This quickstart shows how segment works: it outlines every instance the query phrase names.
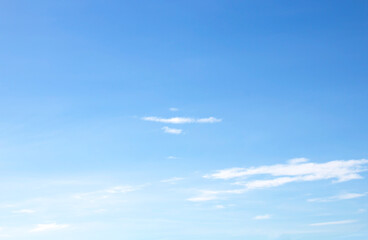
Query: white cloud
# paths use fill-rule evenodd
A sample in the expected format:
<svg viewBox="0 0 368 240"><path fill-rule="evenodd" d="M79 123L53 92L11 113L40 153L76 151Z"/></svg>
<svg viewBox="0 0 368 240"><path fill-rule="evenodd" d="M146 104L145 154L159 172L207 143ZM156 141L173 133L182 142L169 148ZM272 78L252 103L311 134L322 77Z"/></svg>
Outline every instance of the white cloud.
<svg viewBox="0 0 368 240"><path fill-rule="evenodd" d="M266 220L271 218L271 215L267 214L263 215L259 215L254 217L253 219L256 220Z"/></svg>
<svg viewBox="0 0 368 240"><path fill-rule="evenodd" d="M323 222L310 224L310 226L321 226L332 225L347 224L356 222L356 220L344 220L342 221Z"/></svg>
<svg viewBox="0 0 368 240"><path fill-rule="evenodd" d="M194 197L187 199L188 201L195 202L200 202L212 200L217 199L218 197L217 195L222 192L218 191L203 190L199 196Z"/></svg>
<svg viewBox="0 0 368 240"><path fill-rule="evenodd" d="M319 198L309 199L306 201L313 202L328 202L341 200L345 200L357 198L366 196L368 193L344 193L346 194L342 194L334 196L323 198Z"/></svg>
<svg viewBox="0 0 368 240"><path fill-rule="evenodd" d="M339 182L348 181L354 179L358 179L362 178L358 173L368 170L366 166L365 166L368 162L365 158L360 160L339 160L322 163L309 163L294 161L288 164L279 164L266 166L245 168L234 168L217 171L216 173L204 176L205 178L224 179L228 179L260 175L283 176L282 180L286 182L299 181L313 181L325 179L335 179Z"/></svg>
<svg viewBox="0 0 368 240"><path fill-rule="evenodd" d="M179 181L185 180L183 179L185 178L177 177L173 177L173 178L161 180L161 182L166 183L174 184L178 182Z"/></svg>
<svg viewBox="0 0 368 240"><path fill-rule="evenodd" d="M200 202L212 200L217 199L216 195L203 195L201 196L193 197L186 200L193 202Z"/></svg>
<svg viewBox="0 0 368 240"><path fill-rule="evenodd" d="M181 134L183 130L181 129L170 128L166 126L161 129L166 133L173 134Z"/></svg>
<svg viewBox="0 0 368 240"><path fill-rule="evenodd" d="M69 227L69 225L67 224L61 224L52 223L48 224L36 224L38 225L29 232L36 232L51 231L64 229Z"/></svg>
<svg viewBox="0 0 368 240"><path fill-rule="evenodd" d="M75 194L74 197L74 198L79 199L90 200L92 201L102 199L106 199L116 194L123 194L139 190L142 186L126 186L122 185L124 186L117 186L108 188L103 190L91 192Z"/></svg>
<svg viewBox="0 0 368 240"><path fill-rule="evenodd" d="M12 212L15 213L20 213L31 214L37 212L35 210L29 209L19 209L21 210L16 210Z"/></svg>
<svg viewBox="0 0 368 240"><path fill-rule="evenodd" d="M230 190L217 191L207 190L203 190L199 196L188 199L190 201L207 201L215 199L224 194L240 194L250 190L257 189L276 187L289 183L294 182L313 181L331 179L335 179L335 182L340 182L363 178L359 173L368 170L366 166L368 162L366 159L356 160L339 160L322 163L313 163L304 158L291 159L287 164L280 164L256 167L244 168L235 168L220 170L214 173L203 176L204 178L213 179L220 179L224 180L233 179L242 179L232 184L243 186L243 188ZM358 193L338 196L342 199L349 199L361 196ZM248 178L261 175L262 179L244 181L243 178ZM270 179L264 179L265 174L275 177Z"/></svg>
<svg viewBox="0 0 368 240"><path fill-rule="evenodd" d="M292 158L294 159L290 159L288 162L291 164L295 164L304 163L310 161L306 158Z"/></svg>
<svg viewBox="0 0 368 240"><path fill-rule="evenodd" d="M114 194L117 193L125 193L135 191L137 190L137 188L132 186L114 186L116 187L109 188L105 190L105 192Z"/></svg>
<svg viewBox="0 0 368 240"><path fill-rule="evenodd" d="M196 119L194 118L179 117L167 118L161 118L153 116L149 117L143 117L142 120L149 121L165 123L176 124L195 123L213 123L220 122L223 120L216 118L212 117Z"/></svg>
<svg viewBox="0 0 368 240"><path fill-rule="evenodd" d="M212 123L221 122L222 120L223 119L218 119L213 117L209 117L209 118L196 119L196 121L194 122L201 123Z"/></svg>
<svg viewBox="0 0 368 240"><path fill-rule="evenodd" d="M216 205L215 208L218 209L224 209L226 207L223 205Z"/></svg>
<svg viewBox="0 0 368 240"><path fill-rule="evenodd" d="M233 190L223 190L219 191L209 190L201 190L199 196L194 197L187 199L188 201L197 202L209 201L211 200L218 199L219 197L219 195L228 194L240 194L245 192L245 189L235 189Z"/></svg>
<svg viewBox="0 0 368 240"><path fill-rule="evenodd" d="M179 109L174 107L170 107L172 108L169 108L169 110L174 112L179 111Z"/></svg>
<svg viewBox="0 0 368 240"><path fill-rule="evenodd" d="M175 156L168 156L167 159L177 159L177 157Z"/></svg>
<svg viewBox="0 0 368 240"><path fill-rule="evenodd" d="M269 180L257 180L251 181L244 183L238 183L239 185L243 185L247 188L245 189L254 189L267 188L280 186L291 182L297 181L297 179L296 178L288 177L279 177L281 178L277 178Z"/></svg>

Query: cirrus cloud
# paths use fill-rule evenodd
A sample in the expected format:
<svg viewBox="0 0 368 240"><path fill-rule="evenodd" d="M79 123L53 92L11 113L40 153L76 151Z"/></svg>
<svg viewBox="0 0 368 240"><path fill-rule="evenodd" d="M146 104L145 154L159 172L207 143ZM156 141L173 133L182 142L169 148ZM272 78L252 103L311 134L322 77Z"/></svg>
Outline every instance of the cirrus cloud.
<svg viewBox="0 0 368 240"><path fill-rule="evenodd" d="M297 182L306 182L332 179L335 183L349 181L355 179L359 179L363 178L360 173L368 170L367 166L368 162L368 159L350 160L337 160L324 163L317 163L309 162L307 158L290 159L287 164L279 164L245 168L233 168L220 170L213 173L202 176L207 179L215 179L228 180L235 179L237 180L230 185L242 186L242 188L227 190L216 191L214 190L202 190L200 195L198 196L187 199L190 201L207 201L217 199L220 195L229 194L240 194L250 190L258 189L262 189L281 186L288 183ZM360 194L351 194L337 197L337 199L349 199L364 196ZM252 177L258 177L258 179L247 180ZM317 201L320 199L312 200L313 201ZM269 179L270 176L274 178Z"/></svg>
<svg viewBox="0 0 368 240"><path fill-rule="evenodd" d="M235 168L220 170L212 174L203 176L206 178L221 179L229 179L247 177L258 175L269 175L281 178L272 179L283 182L280 184L267 180L262 181L267 181L265 185L276 186L289 182L298 181L312 181L326 179L336 179L337 182L349 181L350 180L363 178L359 173L368 170L366 166L368 162L368 159L352 160L337 160L324 163L316 163L308 162L304 159L303 161L296 161L290 160L288 164L280 164L265 166L245 168Z"/></svg>
<svg viewBox="0 0 368 240"><path fill-rule="evenodd" d="M356 220L343 220L341 221L337 221L327 222L323 222L310 224L310 226L319 226L334 225L347 224L356 222Z"/></svg>
<svg viewBox="0 0 368 240"><path fill-rule="evenodd" d="M329 197L321 198L308 199L309 202L328 202L342 200L346 200L363 197L367 195L368 193L345 193L338 195Z"/></svg>

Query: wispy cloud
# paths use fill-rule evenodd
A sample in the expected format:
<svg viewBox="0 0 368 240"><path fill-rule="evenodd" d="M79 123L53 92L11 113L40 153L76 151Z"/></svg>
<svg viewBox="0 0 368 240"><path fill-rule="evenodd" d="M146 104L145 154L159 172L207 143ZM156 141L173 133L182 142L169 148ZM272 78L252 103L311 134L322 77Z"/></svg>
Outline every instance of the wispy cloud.
<svg viewBox="0 0 368 240"><path fill-rule="evenodd" d="M243 189L236 189L232 190L218 190L220 191L212 190L200 190L200 194L199 195L195 197L189 198L186 200L193 202L201 202L213 200L218 199L220 195L229 194L238 194L243 193L246 191Z"/></svg>
<svg viewBox="0 0 368 240"><path fill-rule="evenodd" d="M173 134L181 134L183 130L181 129L171 128L166 126L161 129L166 133Z"/></svg>
<svg viewBox="0 0 368 240"><path fill-rule="evenodd" d="M123 194L131 192L136 191L142 188L142 186L114 186L116 187L112 187L102 190L98 191L90 192L75 194L73 197L76 199L95 200L102 199L106 199L116 194Z"/></svg>
<svg viewBox="0 0 368 240"><path fill-rule="evenodd" d="M206 190L202 190L200 195L187 199L188 201L195 202L201 202L206 201L213 200L218 198L218 194L222 192L218 191L214 191Z"/></svg>
<svg viewBox="0 0 368 240"><path fill-rule="evenodd" d="M106 193L116 194L117 193L126 193L135 191L139 188L131 186L114 186L116 187L112 187L105 190Z"/></svg>
<svg viewBox="0 0 368 240"><path fill-rule="evenodd" d="M220 122L223 120L214 117L202 118L197 119L195 118L179 117L167 118L163 118L152 116L148 117L143 117L142 120L149 121L165 123L176 124L195 123L213 123Z"/></svg>
<svg viewBox="0 0 368 240"><path fill-rule="evenodd" d="M366 166L368 162L366 159L354 160L339 160L322 163L314 163L310 162L305 158L291 159L287 164L280 164L265 166L245 168L235 168L220 170L214 173L203 176L204 178L213 179L220 179L224 180L233 179L238 179L233 185L243 186L242 188L230 190L217 191L205 190L198 196L187 200L192 201L207 201L217 199L219 195L226 194L240 194L250 190L277 187L288 183L295 182L313 181L331 179L335 179L335 182L342 182L356 179L360 179L363 177L359 173L368 170ZM341 195L340 199L348 199L361 196L358 194L352 194L348 195ZM241 179L246 178L253 177L261 175L262 179L251 180L245 181ZM263 177L269 175L276 177L271 179L264 179Z"/></svg>
<svg viewBox="0 0 368 240"><path fill-rule="evenodd" d="M346 194L342 194L334 196L329 197L321 198L308 199L307 201L312 202L328 202L341 200L345 200L357 198L367 196L368 193L344 193Z"/></svg>
<svg viewBox="0 0 368 240"><path fill-rule="evenodd" d="M37 226L29 231L32 232L38 232L51 231L64 229L69 227L71 225L65 224L61 224L51 223L49 224L37 224Z"/></svg>
<svg viewBox="0 0 368 240"><path fill-rule="evenodd" d="M169 110L173 112L179 111L179 109L174 107L169 108Z"/></svg>
<svg viewBox="0 0 368 240"><path fill-rule="evenodd" d="M279 186L292 182L297 181L297 179L296 178L288 177L279 177L281 178L277 178L269 180L256 180L243 183L242 182L238 182L235 184L245 186L247 190L248 189L250 190L253 189L257 189L275 187Z"/></svg>
<svg viewBox="0 0 368 240"><path fill-rule="evenodd" d="M35 210L29 209L19 209L21 210L16 210L12 212L15 213L20 213L31 214L37 212Z"/></svg>
<svg viewBox="0 0 368 240"><path fill-rule="evenodd" d="M295 181L312 181L324 179L335 179L340 182L363 178L358 173L368 170L366 166L368 160L364 159L358 160L338 160L325 163L320 163L302 162L296 162L291 160L288 164L279 164L266 166L245 168L235 168L220 170L215 173L203 176L206 178L221 179L229 179L253 176L256 175L268 175L280 177L276 182L284 182L282 184ZM259 182L260 187L264 183L265 186L277 186L281 184L264 180L268 182Z"/></svg>
<svg viewBox="0 0 368 240"><path fill-rule="evenodd" d="M218 209L224 209L226 207L223 205L216 205L215 208Z"/></svg>
<svg viewBox="0 0 368 240"><path fill-rule="evenodd" d="M304 163L310 161L306 158L294 158L292 159L291 159L288 161L290 165L291 164L297 164Z"/></svg>
<svg viewBox="0 0 368 240"><path fill-rule="evenodd" d="M343 220L341 221L337 221L327 222L323 222L310 224L310 226L319 226L334 225L347 224L356 222L356 220Z"/></svg>
<svg viewBox="0 0 368 240"><path fill-rule="evenodd" d="M173 178L161 180L161 182L166 183L174 184L178 182L179 181L185 180L183 179L185 178L177 177L173 177Z"/></svg>
<svg viewBox="0 0 368 240"><path fill-rule="evenodd" d="M253 219L256 220L266 220L271 218L271 215L267 214L263 215L259 215L254 217Z"/></svg>

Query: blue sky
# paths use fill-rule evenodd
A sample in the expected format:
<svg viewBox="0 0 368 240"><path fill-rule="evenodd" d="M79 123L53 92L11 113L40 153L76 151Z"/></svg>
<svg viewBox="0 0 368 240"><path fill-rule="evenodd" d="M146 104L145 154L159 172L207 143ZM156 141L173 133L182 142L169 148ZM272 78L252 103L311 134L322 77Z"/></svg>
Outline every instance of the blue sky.
<svg viewBox="0 0 368 240"><path fill-rule="evenodd" d="M31 240L58 239L205 240L286 240L343 239L364 240L368 238L368 159L368 96L367 43L368 1L112 1L18 1L2 0L0 7L0 239Z"/></svg>

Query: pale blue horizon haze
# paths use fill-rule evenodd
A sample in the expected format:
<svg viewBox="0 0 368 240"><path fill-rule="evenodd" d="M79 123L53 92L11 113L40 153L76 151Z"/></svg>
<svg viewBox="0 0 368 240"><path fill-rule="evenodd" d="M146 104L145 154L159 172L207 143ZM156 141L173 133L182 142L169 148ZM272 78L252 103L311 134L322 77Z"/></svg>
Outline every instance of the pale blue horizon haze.
<svg viewBox="0 0 368 240"><path fill-rule="evenodd" d="M349 1L191 1L103 1L87 0L46 1L2 0L0 7L0 239L19 240L78 240L117 239L138 240L307 240L368 239L368 131L367 56L368 2L363 0Z"/></svg>

